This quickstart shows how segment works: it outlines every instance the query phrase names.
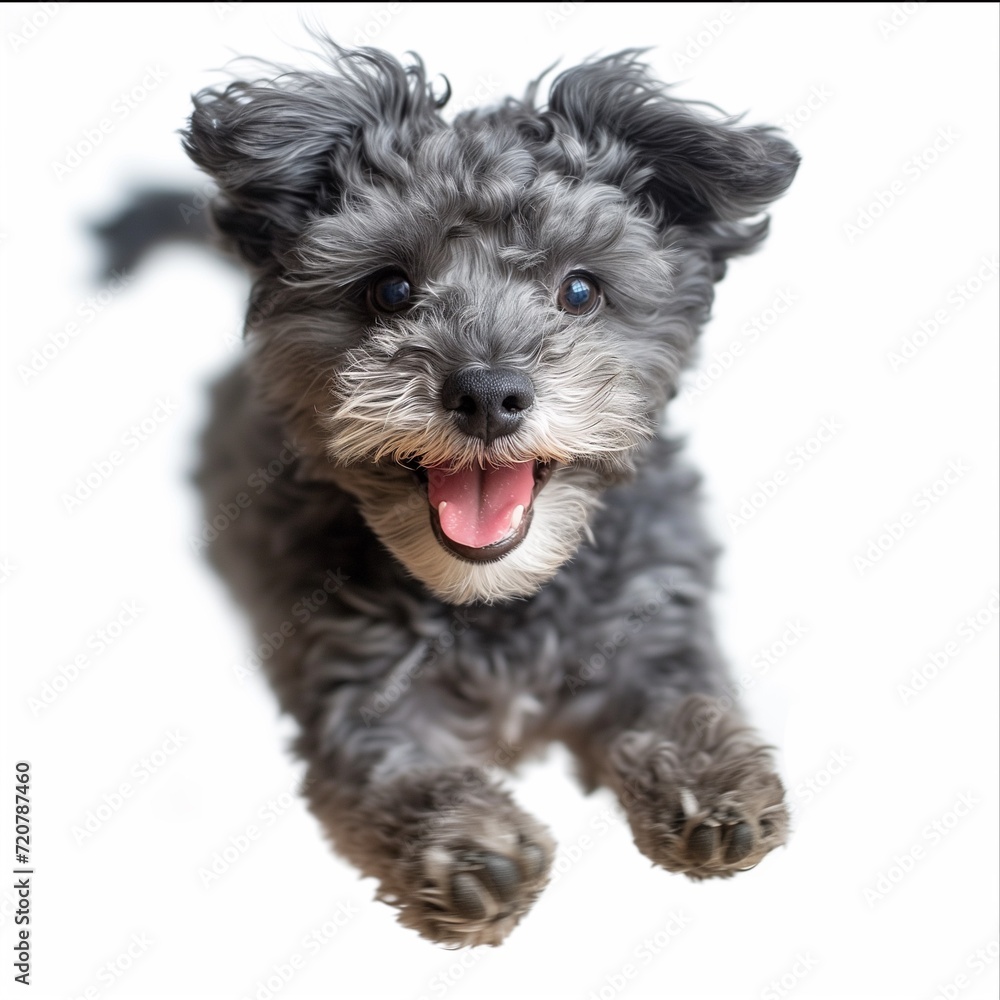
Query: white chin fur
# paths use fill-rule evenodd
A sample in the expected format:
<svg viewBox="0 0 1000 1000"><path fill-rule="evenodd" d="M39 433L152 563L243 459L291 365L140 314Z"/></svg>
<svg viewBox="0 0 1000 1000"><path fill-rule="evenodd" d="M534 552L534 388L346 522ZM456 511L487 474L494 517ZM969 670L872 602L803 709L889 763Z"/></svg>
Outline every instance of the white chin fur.
<svg viewBox="0 0 1000 1000"><path fill-rule="evenodd" d="M575 552L587 528L588 520L597 502L593 488L587 488L588 474L565 468L557 471L534 500L532 520L524 540L512 551L493 563L473 563L460 559L443 548L433 533L426 500L417 485L402 478L381 476L375 496L354 486L364 518L377 536L410 573L431 590L438 598L450 604L487 603L530 596L549 580Z"/></svg>

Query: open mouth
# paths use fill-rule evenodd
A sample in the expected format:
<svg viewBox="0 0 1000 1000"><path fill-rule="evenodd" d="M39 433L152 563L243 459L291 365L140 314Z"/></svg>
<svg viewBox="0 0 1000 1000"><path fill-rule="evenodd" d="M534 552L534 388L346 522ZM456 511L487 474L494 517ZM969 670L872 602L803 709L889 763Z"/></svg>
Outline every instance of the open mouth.
<svg viewBox="0 0 1000 1000"><path fill-rule="evenodd" d="M534 500L552 475L552 463L540 460L531 460L511 465L456 468L446 464L429 467L419 466L413 470L426 486L432 528L440 544L454 555L471 562L488 562L500 559L519 545L526 535L532 519Z"/></svg>

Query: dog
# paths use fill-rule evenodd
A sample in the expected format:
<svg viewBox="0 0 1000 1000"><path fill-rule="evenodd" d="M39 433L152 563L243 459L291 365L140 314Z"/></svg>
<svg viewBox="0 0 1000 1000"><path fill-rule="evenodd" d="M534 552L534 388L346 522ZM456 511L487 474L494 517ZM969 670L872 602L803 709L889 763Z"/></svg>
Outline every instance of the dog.
<svg viewBox="0 0 1000 1000"><path fill-rule="evenodd" d="M787 190L799 165L796 150L771 127L749 127L671 95L632 49L559 72L541 104L537 80L521 98L443 118L448 93L432 86L419 59L407 65L376 49L347 50L323 39L325 69L306 73L283 67L198 94L182 142L219 189L211 209L217 235L253 275L245 358L216 385L198 473L207 520L234 508L211 544L211 557L254 620L258 653L285 712L298 723L295 749L307 765L303 794L335 849L376 882L402 924L445 946L498 945L523 917L546 884L555 844L543 824L518 806L501 782L504 772L556 740L570 748L585 789L608 788L618 798L640 851L660 867L698 879L730 876L755 864L787 838L788 815L770 749L746 723L713 636L709 605L716 548L699 521L699 481L661 425L731 257L756 250L768 232L767 206Z"/></svg>

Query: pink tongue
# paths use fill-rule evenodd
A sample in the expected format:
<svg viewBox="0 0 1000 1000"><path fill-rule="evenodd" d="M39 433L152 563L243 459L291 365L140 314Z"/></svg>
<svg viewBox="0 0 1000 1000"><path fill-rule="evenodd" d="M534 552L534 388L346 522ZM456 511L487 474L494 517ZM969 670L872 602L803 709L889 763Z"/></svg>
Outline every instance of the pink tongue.
<svg viewBox="0 0 1000 1000"><path fill-rule="evenodd" d="M431 505L438 511L441 529L448 538L461 545L478 548L498 542L510 534L511 516L517 506L522 506L525 514L531 504L534 485L534 460L507 467L488 466L484 469L477 467L454 470L447 466L428 468L428 495ZM447 505L440 511L442 501Z"/></svg>

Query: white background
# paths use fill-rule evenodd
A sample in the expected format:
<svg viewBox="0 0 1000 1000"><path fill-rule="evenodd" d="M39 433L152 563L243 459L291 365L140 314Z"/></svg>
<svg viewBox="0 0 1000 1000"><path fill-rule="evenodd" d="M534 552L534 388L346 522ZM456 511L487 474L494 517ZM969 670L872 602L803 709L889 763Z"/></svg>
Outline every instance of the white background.
<svg viewBox="0 0 1000 1000"><path fill-rule="evenodd" d="M869 5L401 4L274 5L270 4L112 4L6 5L2 16L3 120L3 539L3 803L13 803L14 760L32 762L33 989L41 997L615 997L975 998L996 996L997 402L997 5ZM457 107L516 93L545 66L630 46L656 46L648 58L662 78L682 81L678 92L763 121L785 120L805 159L792 191L773 211L773 237L759 256L732 265L705 340L706 391L681 399L673 413L705 475L709 515L726 546L717 605L722 635L756 720L779 747L796 817L790 846L733 880L696 884L649 867L603 796L583 798L558 753L515 780L519 800L550 824L562 845L558 878L502 948L451 954L402 929L351 868L333 857L292 788L299 770L285 751L289 729L259 678L239 679L250 641L241 617L189 545L200 519L188 476L209 379L233 361L246 286L236 273L197 251L167 248L94 312L96 252L85 231L143 181L199 182L178 144L192 91L220 79L213 71L237 53L297 61L308 42L299 11L349 45L365 38L400 55L411 48L452 82ZM65 495L115 449L126 458L86 501L68 510ZM254 823L262 835L213 883L198 873ZM3 986L13 995L11 890L5 875L0 890ZM54 167L104 117L114 127L63 177ZM941 310L940 332L895 371L890 356ZM768 479L780 486L741 526L728 519ZM780 641L792 622L805 634L766 670L758 653ZM141 609L105 650L97 637L130 601ZM783 293L793 303L753 341L746 330ZM4 805L0 865L13 869L11 805ZM903 526L868 567L857 561L893 521ZM126 115L120 94L164 76ZM87 665L57 692L50 686L81 653ZM21 370L44 345L53 358L28 379ZM128 429L146 419L150 434L135 448ZM70 321L78 328L63 350L52 346ZM927 661L952 642L940 671ZM106 821L76 834L99 808ZM732 342L743 352L721 370Z"/></svg>

